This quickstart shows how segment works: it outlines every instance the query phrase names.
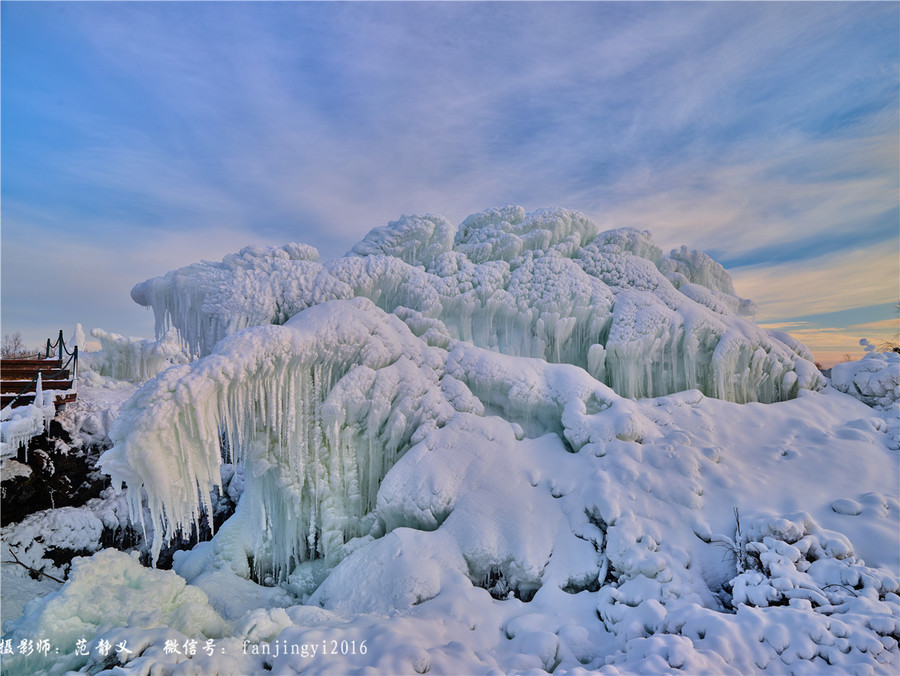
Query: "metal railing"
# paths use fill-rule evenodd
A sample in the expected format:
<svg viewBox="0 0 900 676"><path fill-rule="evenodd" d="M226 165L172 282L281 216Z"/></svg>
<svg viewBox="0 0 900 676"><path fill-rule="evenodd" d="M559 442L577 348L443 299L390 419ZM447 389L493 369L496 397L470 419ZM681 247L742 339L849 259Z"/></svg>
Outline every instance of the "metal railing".
<svg viewBox="0 0 900 676"><path fill-rule="evenodd" d="M52 353L58 349L58 358L59 368L63 369L63 360L65 355L69 355L69 359L67 363L73 363L73 381L77 374L78 348L76 344L71 351L66 347L62 330L60 330L57 340L52 343L49 338L47 339L45 359L49 359Z"/></svg>

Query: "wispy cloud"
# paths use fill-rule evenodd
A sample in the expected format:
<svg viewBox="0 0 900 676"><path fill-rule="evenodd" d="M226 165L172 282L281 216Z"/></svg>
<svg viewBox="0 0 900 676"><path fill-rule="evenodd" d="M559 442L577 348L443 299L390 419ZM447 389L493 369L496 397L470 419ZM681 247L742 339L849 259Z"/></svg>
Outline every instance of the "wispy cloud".
<svg viewBox="0 0 900 676"><path fill-rule="evenodd" d="M690 238L692 245L713 250L728 263L759 259L802 259L836 249L846 250L849 238L865 242L873 236L896 244L896 230L885 219L896 225L898 157L889 150L898 144L896 115L881 115L860 124L849 134L803 141L795 136L769 139L763 151L752 152L746 145L726 148L715 163L691 160L667 171L631 171L599 198L615 202L615 207L596 216L606 224L634 225L651 229L662 240L673 245Z"/></svg>
<svg viewBox="0 0 900 676"><path fill-rule="evenodd" d="M757 301L760 321L769 321L894 302L898 301L898 281L900 277L900 259L895 248L881 244L840 253L834 253L806 261L781 263L774 265L762 264L738 268L731 271L738 294Z"/></svg>
<svg viewBox="0 0 900 676"><path fill-rule="evenodd" d="M329 257L340 255L368 230L407 213L437 212L457 222L473 211L512 202L533 208L555 204L583 210L608 227L632 225L649 228L661 245L706 248L737 270L743 294L757 299L769 319L796 308L843 307L872 295L866 275L853 270L873 265L863 255L844 260L840 253L863 247L884 275L894 271L883 259L898 249L889 219L898 206L896 6L888 4L794 3L430 3L69 3L56 13L39 4L6 3L4 9L4 247L31 228L78 227L84 255L114 267L116 260L161 257L155 275L181 264L180 247L196 258L218 258L225 243L308 241ZM848 284L841 293L808 280L834 264ZM764 280L763 262L785 283L780 291Z"/></svg>

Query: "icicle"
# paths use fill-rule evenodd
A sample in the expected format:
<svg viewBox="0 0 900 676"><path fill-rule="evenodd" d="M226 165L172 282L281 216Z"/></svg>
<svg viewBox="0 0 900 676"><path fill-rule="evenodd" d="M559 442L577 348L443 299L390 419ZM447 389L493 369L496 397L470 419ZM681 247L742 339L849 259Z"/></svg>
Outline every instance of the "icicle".
<svg viewBox="0 0 900 676"><path fill-rule="evenodd" d="M256 562L280 576L288 575L292 562L322 556L330 566L336 564L342 542L359 534L359 520L373 505L380 480L408 446L418 427L448 419L454 411L441 392L424 346L398 318L386 314L364 298L318 305L282 327L258 327L222 341L215 353L188 367L174 367L143 387L123 409L109 434L116 444L99 461L116 483L126 482L131 497L146 491L154 534L153 556L157 557L163 543L211 514L209 492L219 486L220 438L223 429L234 461L244 463L246 512L257 526L252 536L270 560Z"/></svg>
<svg viewBox="0 0 900 676"><path fill-rule="evenodd" d="M39 409L43 409L44 401L42 385L42 374L39 370L37 377L35 388L34 402L33 405Z"/></svg>
<svg viewBox="0 0 900 676"><path fill-rule="evenodd" d="M80 352L84 352L86 347L86 339L83 327L81 323L76 323L73 333L69 341L68 346L70 350L77 346Z"/></svg>

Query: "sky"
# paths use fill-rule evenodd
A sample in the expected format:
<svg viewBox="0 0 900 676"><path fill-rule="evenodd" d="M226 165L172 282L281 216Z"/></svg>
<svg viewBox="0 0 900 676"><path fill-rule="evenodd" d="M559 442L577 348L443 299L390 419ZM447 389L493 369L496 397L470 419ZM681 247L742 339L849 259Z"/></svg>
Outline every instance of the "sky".
<svg viewBox="0 0 900 676"><path fill-rule="evenodd" d="M133 284L199 260L216 260L245 246L304 242L317 247L324 261L342 255L370 230L407 214L437 213L458 224L470 213L508 204L575 208L607 228L627 226L650 230L658 246L703 249L732 272L738 294L758 303L757 322L800 337L824 366L863 353L858 340L886 341L899 332L900 264L900 7L899 3L477 2L200 2L2 2L0 6L0 312L3 334L19 331L35 345L75 325L152 338L152 313L130 299Z"/></svg>

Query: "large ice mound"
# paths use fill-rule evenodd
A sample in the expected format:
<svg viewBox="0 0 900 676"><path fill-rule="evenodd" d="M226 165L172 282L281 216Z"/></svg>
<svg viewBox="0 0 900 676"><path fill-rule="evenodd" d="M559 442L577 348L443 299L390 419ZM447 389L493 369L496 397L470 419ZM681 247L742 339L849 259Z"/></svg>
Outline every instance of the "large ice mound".
<svg viewBox="0 0 900 676"><path fill-rule="evenodd" d="M884 420L876 411L832 388L769 406L718 401L693 390L641 402L624 398L577 366L511 356L450 339L433 320L414 313L388 314L363 297L312 306L283 325L254 327L228 337L192 366L175 366L143 386L110 431L116 445L102 459L104 469L127 484L135 509L146 492L158 545L199 518L210 490L219 486L222 449L243 466L244 488L236 512L210 541L179 557L176 569L190 584L206 589L214 578L269 578L305 605L235 613L234 642L255 636L248 626L267 626L268 636L296 644L320 640L325 630L382 647L379 652L338 662L338 671L469 673L594 669L606 673L749 673L765 668L777 673L842 673L878 664L872 673L890 673L900 658L896 639L900 606L897 562L900 505L895 498L896 452L887 449ZM299 671L310 663L282 654L243 671ZM336 669L333 655L312 670Z"/></svg>
<svg viewBox="0 0 900 676"><path fill-rule="evenodd" d="M665 257L646 232L625 229L603 232L588 217L559 208L527 213L519 206L470 215L457 229L440 216L408 217L372 231L346 256L321 266L312 247L294 244L268 249L247 248L216 263L199 263L135 286L132 298L154 308L160 334L174 327L198 362L169 369L145 385L122 410L110 435L116 445L102 459L103 468L118 484L127 484L135 515L145 492L151 512L155 555L178 531L189 531L211 510L209 492L219 488L223 445L230 460L244 464L246 495L230 528L243 535L217 538L223 556L241 574L274 574L285 580L299 563L320 558L329 569L345 556L343 544L368 532L378 489L389 469L410 447L461 413L499 413L529 437L555 432L572 451L608 434L609 417L593 432L583 417L605 409L624 410L624 397L643 397L692 390L736 402L781 400L824 384L805 349L787 336L768 333L751 323L752 303L736 296L728 273L705 254L683 248ZM637 440L644 434L638 414L628 414L614 437ZM504 572L528 587L536 572ZM547 362L560 366L548 382ZM439 524L435 512L420 524ZM497 574L489 566L478 575Z"/></svg>
<svg viewBox="0 0 900 676"><path fill-rule="evenodd" d="M604 232L585 215L559 208L529 212L513 206L472 214L456 229L442 216L406 216L388 226L375 228L344 257L320 265L315 249L298 243L267 249L249 247L216 263L198 263L136 285L132 291L134 301L153 308L159 336L173 325L194 357L209 354L222 338L246 327L283 323L302 310L326 301L365 296L387 312L414 312L448 337L507 354L577 365L625 397L653 397L690 389L735 402L787 400L801 389L817 389L825 385L807 350L787 335L761 329L752 322L754 304L736 296L729 273L704 253L683 248L664 254L645 231L623 229Z"/></svg>

